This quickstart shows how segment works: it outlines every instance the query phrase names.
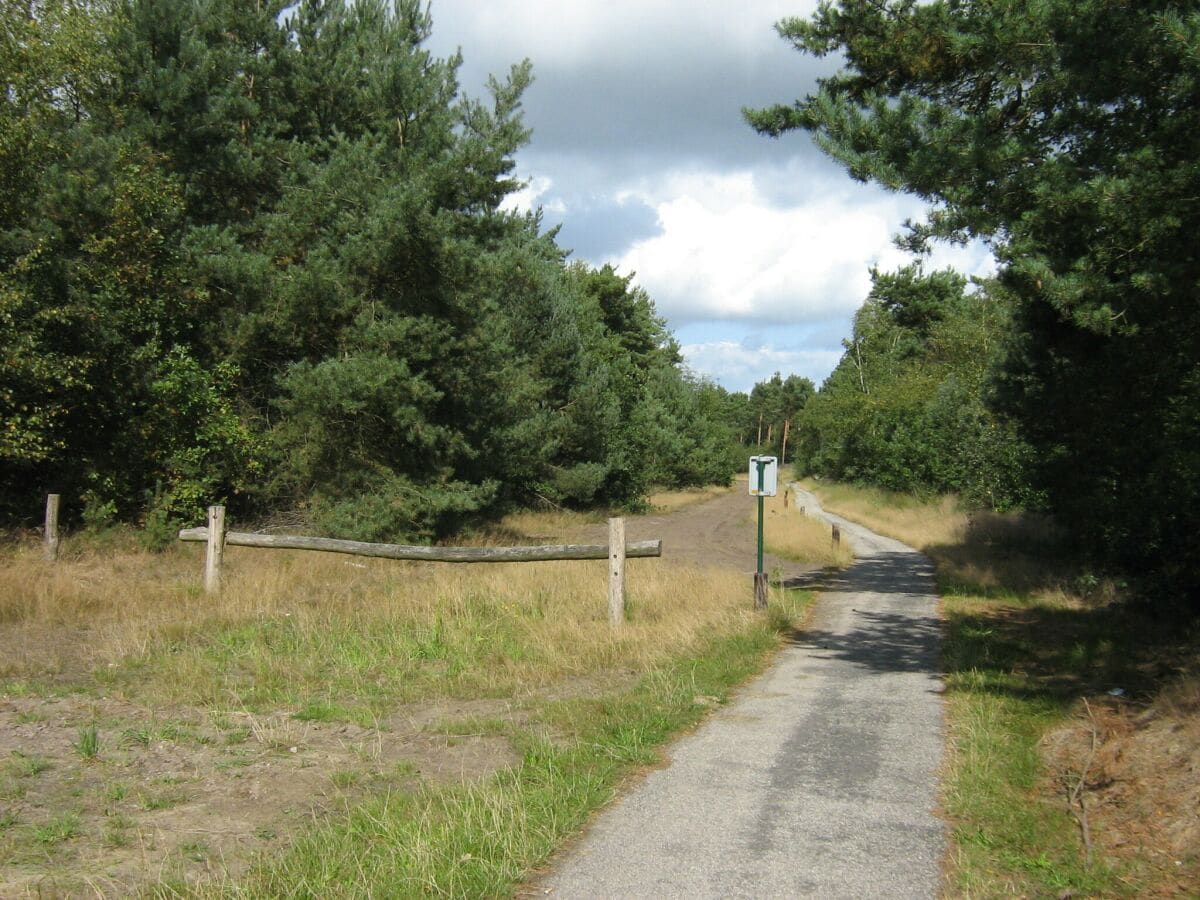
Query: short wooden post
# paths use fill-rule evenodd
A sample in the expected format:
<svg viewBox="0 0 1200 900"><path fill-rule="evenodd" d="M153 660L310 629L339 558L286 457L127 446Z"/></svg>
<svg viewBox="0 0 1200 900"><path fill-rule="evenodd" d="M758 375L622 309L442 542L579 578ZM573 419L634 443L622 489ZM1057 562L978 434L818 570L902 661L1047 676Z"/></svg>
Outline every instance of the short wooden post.
<svg viewBox="0 0 1200 900"><path fill-rule="evenodd" d="M790 490L785 488L783 496L783 504L785 510L789 507L789 498Z"/></svg>
<svg viewBox="0 0 1200 900"><path fill-rule="evenodd" d="M206 548L205 576L204 581L206 594L216 594L220 592L221 569L225 539L225 508L221 506L209 506L208 511L208 532Z"/></svg>
<svg viewBox="0 0 1200 900"><path fill-rule="evenodd" d="M625 619L625 591L624 574L626 554L625 547L625 522L623 518L617 517L608 519L609 531L609 621L613 628L621 627Z"/></svg>
<svg viewBox="0 0 1200 900"><path fill-rule="evenodd" d="M44 556L47 561L56 561L58 554L60 541L58 528L60 499L60 494L47 494L44 528Z"/></svg>
<svg viewBox="0 0 1200 900"><path fill-rule="evenodd" d="M841 538L839 525L833 523L832 528L832 543L835 548L840 547Z"/></svg>
<svg viewBox="0 0 1200 900"><path fill-rule="evenodd" d="M757 610L763 610L767 608L768 592L768 580L766 572L756 572L754 578L754 608Z"/></svg>

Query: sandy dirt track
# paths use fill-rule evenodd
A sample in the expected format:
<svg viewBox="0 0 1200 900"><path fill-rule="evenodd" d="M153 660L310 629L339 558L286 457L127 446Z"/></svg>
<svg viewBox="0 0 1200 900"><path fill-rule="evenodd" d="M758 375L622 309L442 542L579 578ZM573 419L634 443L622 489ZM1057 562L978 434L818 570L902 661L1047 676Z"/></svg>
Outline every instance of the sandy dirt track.
<svg viewBox="0 0 1200 900"><path fill-rule="evenodd" d="M732 491L710 500L669 513L627 518L627 540L663 539L663 560L673 563L731 569L753 575L756 563L755 498L749 497L744 483L738 483ZM814 567L765 554L763 570L773 574L778 572L786 579L800 577L813 571ZM607 541L607 525L595 525L581 529L578 539L602 543Z"/></svg>

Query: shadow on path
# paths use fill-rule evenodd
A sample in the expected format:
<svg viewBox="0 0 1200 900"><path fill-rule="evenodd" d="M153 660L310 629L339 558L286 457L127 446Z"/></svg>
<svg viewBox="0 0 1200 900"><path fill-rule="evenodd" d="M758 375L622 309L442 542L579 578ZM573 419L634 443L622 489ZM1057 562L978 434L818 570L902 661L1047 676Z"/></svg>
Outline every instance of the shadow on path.
<svg viewBox="0 0 1200 900"><path fill-rule="evenodd" d="M918 552L884 551L861 559L846 570L826 569L805 573L782 581L783 587L817 590L830 595L858 592L919 595L936 593L933 564Z"/></svg>
<svg viewBox="0 0 1200 900"><path fill-rule="evenodd" d="M902 613L856 612L861 625L847 632L834 632L817 629L808 629L793 633L791 643L811 650L815 658L836 658L875 672L921 672L934 675L939 673L940 621L933 616L914 616Z"/></svg>
<svg viewBox="0 0 1200 900"><path fill-rule="evenodd" d="M929 597L936 594L933 564L919 552L877 551L860 559L848 569L818 571L783 581L785 587L821 591L821 603L834 614L840 628L822 628L821 616L814 626L796 631L791 637L792 644L810 649L816 657L838 659L874 672L914 672L935 675L940 671L941 622L935 611L926 612Z"/></svg>

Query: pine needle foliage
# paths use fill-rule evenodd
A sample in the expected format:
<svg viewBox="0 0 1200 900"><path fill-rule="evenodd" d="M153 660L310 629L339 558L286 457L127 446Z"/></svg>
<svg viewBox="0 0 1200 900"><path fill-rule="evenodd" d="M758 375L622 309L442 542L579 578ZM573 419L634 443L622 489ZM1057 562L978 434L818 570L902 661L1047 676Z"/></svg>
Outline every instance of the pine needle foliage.
<svg viewBox="0 0 1200 900"><path fill-rule="evenodd" d="M931 239L988 240L1001 263L1000 282L1015 300L1013 325L994 393L995 408L1011 416L1037 455L1033 485L1046 492L1053 511L1100 561L1139 578L1146 591L1185 602L1193 611L1200 591L1200 552L1191 538L1200 523L1200 306L1195 302L1200 266L1194 242L1200 222L1200 54L1200 13L1186 0L843 0L822 3L810 19L786 19L776 27L798 50L817 56L839 54L845 64L810 96L746 114L753 127L768 135L804 129L853 176L929 200L932 210L923 222L911 223L903 242L918 251Z"/></svg>
<svg viewBox="0 0 1200 900"><path fill-rule="evenodd" d="M625 275L572 263L539 216L504 204L523 185L514 175L516 155L531 137L520 108L533 68L524 60L488 82L484 98L467 96L458 87L459 55L439 59L425 47L433 26L428 5L417 0L273 0L252 4L229 0L41 0L3 5L0 37L0 279L0 516L13 523L36 517L45 491L62 492L71 518L84 494L122 520L153 520L158 531L199 518L205 505L224 501L236 517L296 509L325 532L363 538L426 539L452 532L466 520L539 499L561 505L636 504L654 481L671 487L729 479L731 431L704 399L711 387L691 378L650 298Z"/></svg>

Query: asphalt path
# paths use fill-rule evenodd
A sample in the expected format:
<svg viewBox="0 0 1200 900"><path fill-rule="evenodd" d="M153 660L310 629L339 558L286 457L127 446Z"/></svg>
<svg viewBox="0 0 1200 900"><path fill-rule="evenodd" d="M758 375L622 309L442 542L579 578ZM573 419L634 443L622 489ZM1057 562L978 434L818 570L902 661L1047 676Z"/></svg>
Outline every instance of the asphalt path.
<svg viewBox="0 0 1200 900"><path fill-rule="evenodd" d="M672 746L667 766L653 772L597 818L585 835L558 859L534 891L544 895L585 898L780 897L937 897L945 848L944 824L936 817L936 784L943 751L942 687L939 672L939 621L931 563L911 548L821 510L813 495L800 492L797 505L838 524L859 558L851 568L826 580L813 617L766 673L748 686L697 730Z"/></svg>

